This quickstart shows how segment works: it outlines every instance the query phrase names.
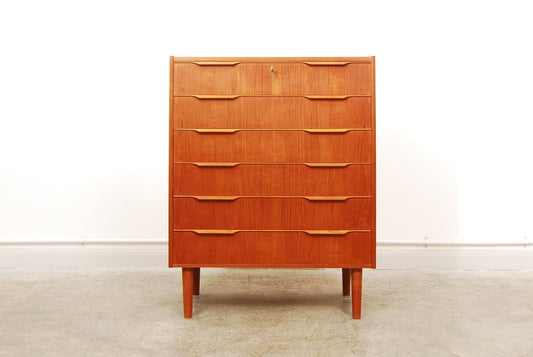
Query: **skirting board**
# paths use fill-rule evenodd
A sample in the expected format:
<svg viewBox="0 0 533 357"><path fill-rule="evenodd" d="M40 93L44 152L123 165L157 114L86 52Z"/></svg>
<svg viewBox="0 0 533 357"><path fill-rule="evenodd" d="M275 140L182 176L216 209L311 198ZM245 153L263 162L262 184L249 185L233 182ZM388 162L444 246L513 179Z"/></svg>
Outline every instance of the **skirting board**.
<svg viewBox="0 0 533 357"><path fill-rule="evenodd" d="M168 254L166 241L157 241L119 241L63 242L0 242L0 269L34 268L39 269L114 268L139 268L166 267ZM438 243L426 244L406 242L377 242L377 269L463 270L533 270L533 247L527 244L515 243L488 243L484 244Z"/></svg>

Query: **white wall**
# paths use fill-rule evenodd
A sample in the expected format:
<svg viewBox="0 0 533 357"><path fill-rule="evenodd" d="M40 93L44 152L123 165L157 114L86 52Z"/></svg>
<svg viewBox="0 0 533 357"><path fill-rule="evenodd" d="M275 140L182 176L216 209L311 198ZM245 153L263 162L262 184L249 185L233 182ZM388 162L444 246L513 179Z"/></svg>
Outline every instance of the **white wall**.
<svg viewBox="0 0 533 357"><path fill-rule="evenodd" d="M377 56L378 181L378 241L408 241L481 242L515 242L533 238L532 182L533 58L531 39L533 24L526 1L485 2L469 1L260 1L105 1L18 1L0 3L0 241L47 240L166 239L167 185L168 56Z"/></svg>

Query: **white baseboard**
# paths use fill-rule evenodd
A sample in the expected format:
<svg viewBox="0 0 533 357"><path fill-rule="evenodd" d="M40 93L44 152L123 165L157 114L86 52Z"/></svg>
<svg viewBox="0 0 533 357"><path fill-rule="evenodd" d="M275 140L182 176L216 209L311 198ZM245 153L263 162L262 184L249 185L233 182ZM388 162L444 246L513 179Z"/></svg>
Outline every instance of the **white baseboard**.
<svg viewBox="0 0 533 357"><path fill-rule="evenodd" d="M111 268L135 268L167 267L168 252L166 241L145 241L131 240L111 241L107 240L84 242L75 241L63 242L0 242L0 269L32 268L41 269ZM377 269L465 270L533 270L533 249L530 245L522 243L479 243L475 244L453 243L443 243L377 242Z"/></svg>
<svg viewBox="0 0 533 357"><path fill-rule="evenodd" d="M533 270L533 249L529 248L509 247L451 247L447 248L403 247L396 247L394 248L377 246L377 265L378 269L416 269L439 270Z"/></svg>
<svg viewBox="0 0 533 357"><path fill-rule="evenodd" d="M168 267L168 250L166 241L114 240L106 240L104 241L52 241L0 242L0 268L7 269L12 268L59 269L93 268L125 268L134 267L141 268Z"/></svg>

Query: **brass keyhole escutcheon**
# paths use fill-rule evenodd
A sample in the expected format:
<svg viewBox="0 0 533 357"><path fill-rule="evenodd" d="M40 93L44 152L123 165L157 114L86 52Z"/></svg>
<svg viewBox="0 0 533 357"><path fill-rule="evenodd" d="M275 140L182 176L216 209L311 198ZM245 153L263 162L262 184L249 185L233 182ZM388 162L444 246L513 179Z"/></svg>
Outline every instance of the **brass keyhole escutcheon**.
<svg viewBox="0 0 533 357"><path fill-rule="evenodd" d="M270 73L273 73L274 72L274 68L271 64L270 69Z"/></svg>

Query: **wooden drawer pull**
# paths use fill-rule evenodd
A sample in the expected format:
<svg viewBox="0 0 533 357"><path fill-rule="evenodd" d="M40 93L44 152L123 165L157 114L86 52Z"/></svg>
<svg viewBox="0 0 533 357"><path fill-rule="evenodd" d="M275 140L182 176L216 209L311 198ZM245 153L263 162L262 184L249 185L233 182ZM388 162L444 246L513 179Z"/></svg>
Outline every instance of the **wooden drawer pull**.
<svg viewBox="0 0 533 357"><path fill-rule="evenodd" d="M342 236L347 234L351 232L350 230L306 230L302 232L312 236L319 235L329 235Z"/></svg>
<svg viewBox="0 0 533 357"><path fill-rule="evenodd" d="M211 100L209 99L218 100L231 100L235 99L239 97L239 95L191 95L194 97L198 99L205 100Z"/></svg>
<svg viewBox="0 0 533 357"><path fill-rule="evenodd" d="M312 66L344 66L350 63L351 62L340 62L322 61L318 61L316 62L303 62L307 65Z"/></svg>
<svg viewBox="0 0 533 357"><path fill-rule="evenodd" d="M241 130L242 129L191 129L194 131L201 134L230 134L235 133Z"/></svg>
<svg viewBox="0 0 533 357"><path fill-rule="evenodd" d="M234 201L240 197L238 196L190 196L193 198L199 201Z"/></svg>
<svg viewBox="0 0 533 357"><path fill-rule="evenodd" d="M325 134L344 133L348 132L353 129L351 129L345 128L347 129L304 129L304 131L313 134Z"/></svg>
<svg viewBox="0 0 533 357"><path fill-rule="evenodd" d="M305 163L303 164L311 168L342 168L346 167L350 165L350 163Z"/></svg>
<svg viewBox="0 0 533 357"><path fill-rule="evenodd" d="M239 64L239 62L235 62L219 61L198 61L193 63L200 66L233 66Z"/></svg>
<svg viewBox="0 0 533 357"><path fill-rule="evenodd" d="M193 230L191 231L199 235L233 235L240 231L238 230Z"/></svg>
<svg viewBox="0 0 533 357"><path fill-rule="evenodd" d="M195 166L203 168L203 167L220 168L231 168L240 165L240 163L230 162L197 162L193 163Z"/></svg>
<svg viewBox="0 0 533 357"><path fill-rule="evenodd" d="M306 99L313 100L344 100L350 97L350 95L306 95L304 96Z"/></svg>
<svg viewBox="0 0 533 357"><path fill-rule="evenodd" d="M303 198L309 201L345 201L353 197L351 196L304 196Z"/></svg>

